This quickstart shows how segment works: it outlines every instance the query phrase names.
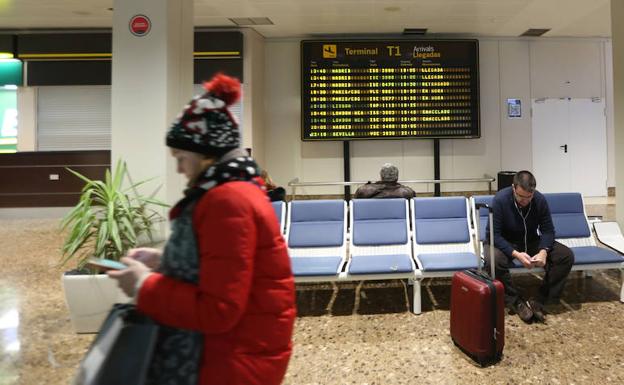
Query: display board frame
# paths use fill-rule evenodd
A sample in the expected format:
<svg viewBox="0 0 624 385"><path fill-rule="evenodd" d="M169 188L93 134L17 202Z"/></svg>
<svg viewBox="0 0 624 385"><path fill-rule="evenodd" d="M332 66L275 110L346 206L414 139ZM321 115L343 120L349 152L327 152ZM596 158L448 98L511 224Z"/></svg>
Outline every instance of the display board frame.
<svg viewBox="0 0 624 385"><path fill-rule="evenodd" d="M469 139L481 137L480 117L479 62L479 44L477 39L397 39L328 39L302 40L300 44L301 74L301 123L300 132L302 141L338 141L391 139ZM339 83L314 83L328 73L311 73L312 69L334 69L338 68L356 69L361 72L363 68L375 68L406 72L377 72L378 80L382 80L382 74L395 76L389 81L374 82L368 78L363 83L381 86L364 86L363 90L376 98L386 98L393 93L406 92L386 103L384 99L375 104L367 97L352 104L344 103L345 125L336 125L337 117L328 124L327 118L314 116L312 112L331 114L341 108L333 108L338 104L334 99L332 107L328 107L327 97L317 104L319 98L337 91L336 85L353 91L358 85ZM412 86L400 89L396 88L384 91L383 84L444 84L451 90L462 90L455 94L444 92L437 96L469 97L464 100L417 100L427 92L435 91L440 94L440 88ZM450 72L445 72L439 81L425 79L424 72L419 72L421 68L461 70L470 77L455 79ZM384 123L369 114L373 107L367 108L365 104L391 106L393 115L399 115L398 121L386 115ZM368 122L354 116L349 106L357 104L358 111ZM317 84L324 85L326 93L322 95L312 95L313 88L318 91ZM359 72L354 76L350 72L342 79L360 79L364 73ZM374 114L388 113L387 109ZM462 111L470 117L458 115ZM336 74L332 73L332 80L336 80ZM449 119L442 122L434 119ZM439 114L429 117L428 113ZM424 118L432 121L423 122ZM412 99L396 99L403 97ZM464 119L455 121L450 119Z"/></svg>

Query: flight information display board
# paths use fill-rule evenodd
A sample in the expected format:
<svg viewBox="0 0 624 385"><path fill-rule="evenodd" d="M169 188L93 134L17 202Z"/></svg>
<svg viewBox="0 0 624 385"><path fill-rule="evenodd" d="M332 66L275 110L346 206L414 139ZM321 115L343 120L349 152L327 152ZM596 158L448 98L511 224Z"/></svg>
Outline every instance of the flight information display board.
<svg viewBox="0 0 624 385"><path fill-rule="evenodd" d="M342 41L308 41L301 41L302 83L302 140L398 139L403 138L480 138L478 55L478 40L416 40L376 41L366 40Z"/></svg>

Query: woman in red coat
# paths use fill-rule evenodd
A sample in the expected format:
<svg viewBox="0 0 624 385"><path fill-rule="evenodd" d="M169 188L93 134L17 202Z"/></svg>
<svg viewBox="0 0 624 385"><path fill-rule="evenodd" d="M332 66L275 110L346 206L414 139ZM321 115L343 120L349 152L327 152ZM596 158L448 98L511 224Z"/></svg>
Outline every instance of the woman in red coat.
<svg viewBox="0 0 624 385"><path fill-rule="evenodd" d="M296 310L293 279L287 249L262 183L258 166L239 146L240 138L238 125L227 107L238 99L240 92L238 80L218 74L206 87L207 93L192 100L167 133L167 143L178 164L178 172L183 173L189 181L185 196L171 211L172 233L164 251L146 248L133 249L122 261L129 265L127 269L109 273L126 293L136 299L138 309L158 322L161 326L155 353L148 375L148 384L196 385L239 384L278 385L284 377L291 352L291 339Z"/></svg>

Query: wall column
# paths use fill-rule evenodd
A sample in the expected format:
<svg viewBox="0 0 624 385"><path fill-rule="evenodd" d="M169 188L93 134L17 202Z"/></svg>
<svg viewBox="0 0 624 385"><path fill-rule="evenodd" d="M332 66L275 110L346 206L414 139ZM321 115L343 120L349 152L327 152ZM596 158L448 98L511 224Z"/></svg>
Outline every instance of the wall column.
<svg viewBox="0 0 624 385"><path fill-rule="evenodd" d="M263 96L265 85L264 80L265 76L264 37L252 29L243 29L242 32L244 36L243 71L244 71L243 108L242 148L252 148L252 155L262 169L267 167L265 163L265 135L264 124L265 118L264 113L265 101Z"/></svg>
<svg viewBox="0 0 624 385"><path fill-rule="evenodd" d="M19 87L17 91L17 109L20 113L18 120L18 124L17 151L21 152L30 151L37 151L37 89L34 87ZM26 113L21 113L23 111Z"/></svg>
<svg viewBox="0 0 624 385"><path fill-rule="evenodd" d="M614 129L615 171L616 201L616 218L621 228L624 228L624 24L620 23L624 15L624 2L619 0L611 0L611 17L612 39L613 61L614 125Z"/></svg>
<svg viewBox="0 0 624 385"><path fill-rule="evenodd" d="M143 193L151 192L157 185L162 186L156 197L172 205L182 196L184 181L175 171L175 162L165 145L166 132L175 117L192 97L193 69L193 0L115 0L113 22L112 96L111 109L112 138L111 142L113 167L118 159L126 161L131 175L134 181L157 177ZM130 32L130 20L137 15L147 16L151 24L148 32L138 36Z"/></svg>

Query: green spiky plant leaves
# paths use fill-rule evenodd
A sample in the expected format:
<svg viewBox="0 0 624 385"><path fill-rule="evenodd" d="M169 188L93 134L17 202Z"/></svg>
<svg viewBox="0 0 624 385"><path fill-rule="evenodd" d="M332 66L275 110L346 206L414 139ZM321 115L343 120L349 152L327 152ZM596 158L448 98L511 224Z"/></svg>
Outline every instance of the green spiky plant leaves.
<svg viewBox="0 0 624 385"><path fill-rule="evenodd" d="M68 168L71 173L85 182L79 202L61 221L61 228L68 231L62 247L62 257L59 265L64 266L71 261L75 261L78 269L83 268L88 259L93 256L106 259L118 260L125 255L128 250L137 246L138 242L146 238L153 242L153 235L154 225L164 219L155 207L166 207L166 204L154 198L156 191L148 196L139 194L138 187L152 180L150 179L134 183L128 173L126 163L118 160L113 175L108 168L105 175L105 180L92 180L77 172ZM130 182L127 186L123 185L126 179Z"/></svg>

